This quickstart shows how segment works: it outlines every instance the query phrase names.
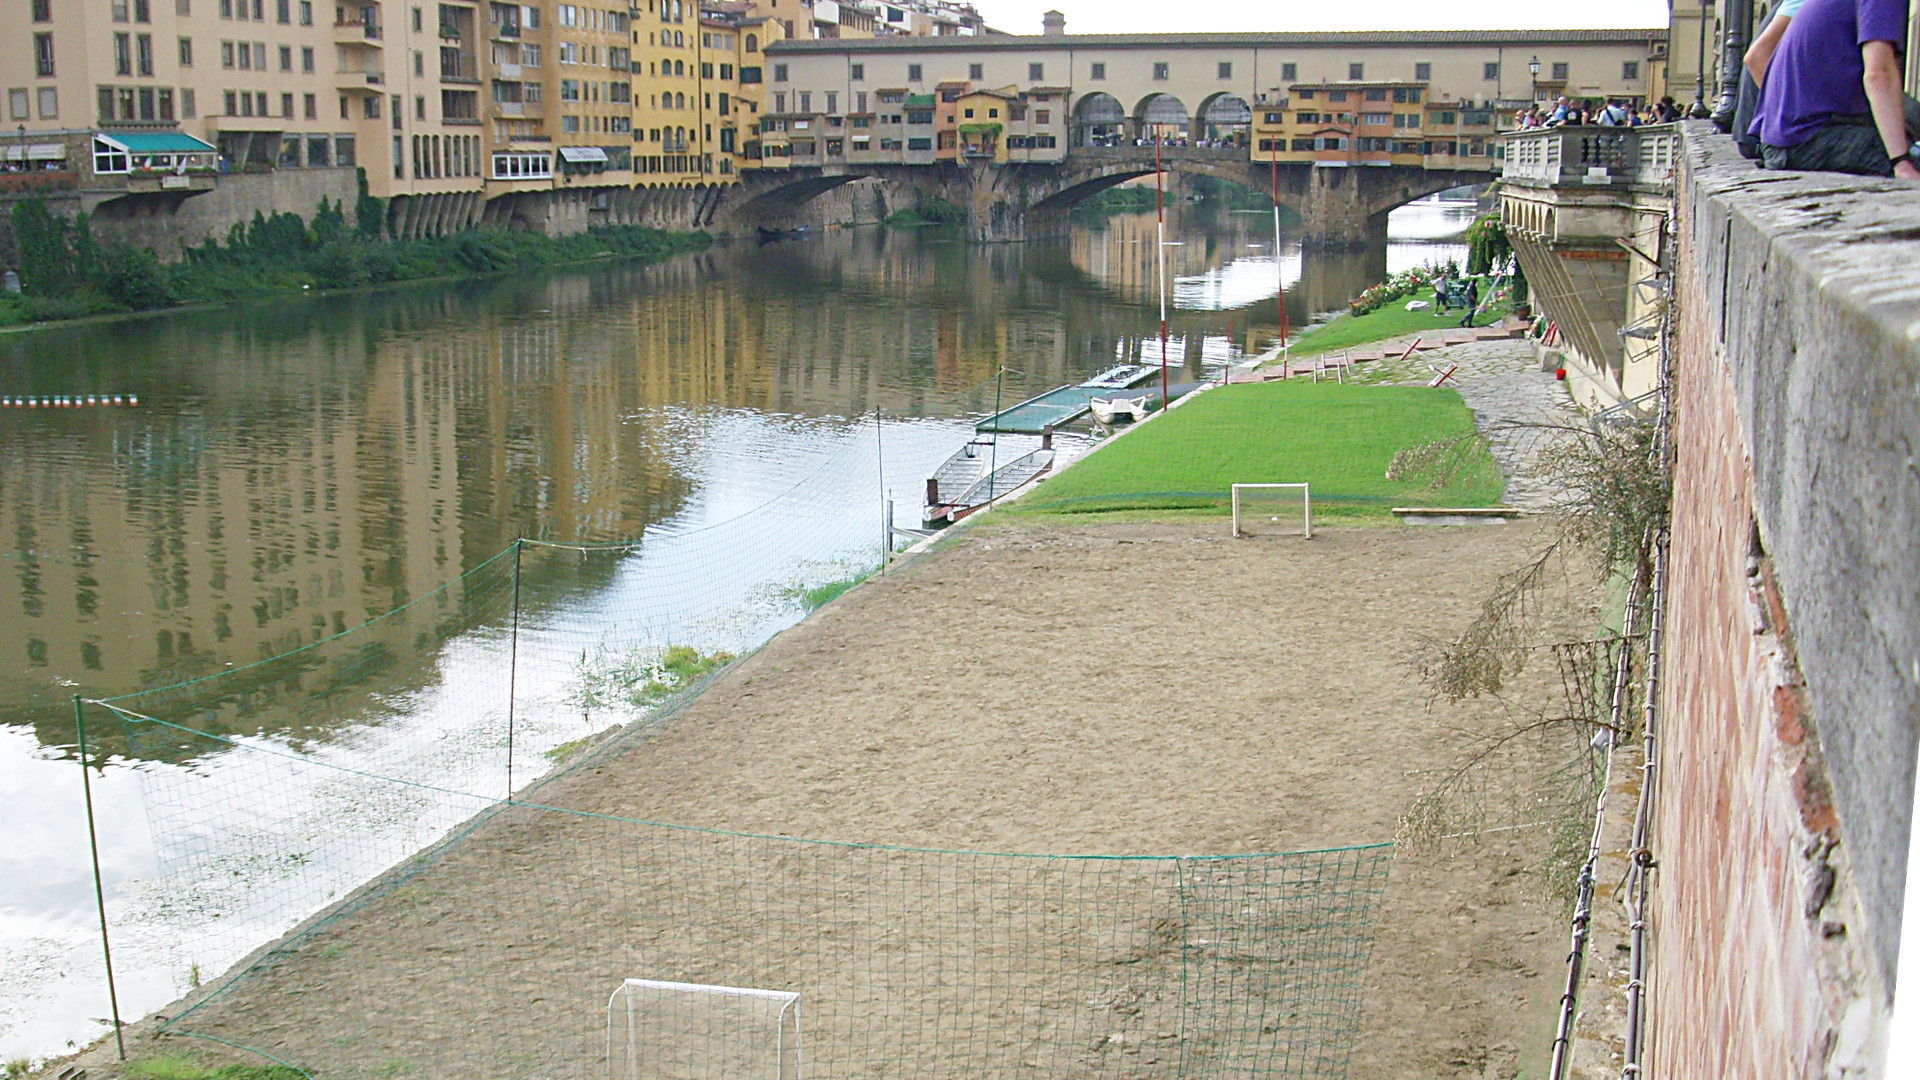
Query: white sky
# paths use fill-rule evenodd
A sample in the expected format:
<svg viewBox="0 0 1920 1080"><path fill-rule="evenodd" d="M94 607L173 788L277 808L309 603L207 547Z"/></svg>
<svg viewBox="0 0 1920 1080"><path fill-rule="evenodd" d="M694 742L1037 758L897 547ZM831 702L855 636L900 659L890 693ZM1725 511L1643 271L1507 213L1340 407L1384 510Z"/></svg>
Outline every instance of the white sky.
<svg viewBox="0 0 1920 1080"><path fill-rule="evenodd" d="M1348 0L1314 3L1280 3L1275 0L1041 0L974 0L975 5L994 28L1017 34L1038 34L1043 12L1055 7L1067 15L1067 30L1072 34L1423 29L1509 29L1640 28L1668 25L1667 0L1606 0L1600 3L1571 4L1554 0Z"/></svg>

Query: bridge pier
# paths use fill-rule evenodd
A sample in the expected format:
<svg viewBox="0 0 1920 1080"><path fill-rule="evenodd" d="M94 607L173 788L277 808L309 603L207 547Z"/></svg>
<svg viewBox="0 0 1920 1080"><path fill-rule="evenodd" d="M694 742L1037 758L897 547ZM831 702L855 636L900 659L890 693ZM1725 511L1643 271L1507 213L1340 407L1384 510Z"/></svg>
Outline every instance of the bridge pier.
<svg viewBox="0 0 1920 1080"><path fill-rule="evenodd" d="M1306 170L1298 207L1303 220L1303 246L1317 250L1363 250L1373 246L1384 246L1387 234L1387 211L1374 212L1366 173L1374 171L1355 168L1311 168Z"/></svg>

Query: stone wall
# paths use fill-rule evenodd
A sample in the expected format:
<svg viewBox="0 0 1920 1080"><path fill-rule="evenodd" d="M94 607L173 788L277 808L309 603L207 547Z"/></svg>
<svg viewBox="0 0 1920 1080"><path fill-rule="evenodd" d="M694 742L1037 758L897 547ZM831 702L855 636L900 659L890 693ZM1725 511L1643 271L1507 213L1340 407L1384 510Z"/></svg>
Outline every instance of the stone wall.
<svg viewBox="0 0 1920 1080"><path fill-rule="evenodd" d="M344 202L350 224L358 192L355 168L317 168L222 176L214 190L175 202L154 195L124 198L98 204L91 209L91 225L96 236L103 240L118 240L154 250L165 261L177 260L185 249L212 238L224 240L231 224L250 222L256 214L292 213L311 220L323 196L330 202Z"/></svg>
<svg viewBox="0 0 1920 1080"><path fill-rule="evenodd" d="M1920 350L1908 328L1920 327L1920 218L1909 185L1840 176L1763 174L1736 156L1728 140L1694 125L1679 180L1678 359L1675 420L1676 478L1661 767L1653 855L1657 861L1650 990L1653 1076L1871 1076L1885 1035L1895 975L1920 714L1920 438Z"/></svg>

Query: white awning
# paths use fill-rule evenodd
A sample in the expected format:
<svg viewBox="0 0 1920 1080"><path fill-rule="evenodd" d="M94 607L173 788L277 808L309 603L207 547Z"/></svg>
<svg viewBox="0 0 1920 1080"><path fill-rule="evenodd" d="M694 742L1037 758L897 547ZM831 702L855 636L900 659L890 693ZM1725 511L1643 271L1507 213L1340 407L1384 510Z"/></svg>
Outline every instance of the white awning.
<svg viewBox="0 0 1920 1080"><path fill-rule="evenodd" d="M34 161L60 161L65 159L66 153L64 144L57 143L27 145L24 149L19 145L0 147L0 160L13 161L29 160Z"/></svg>
<svg viewBox="0 0 1920 1080"><path fill-rule="evenodd" d="M597 147L564 147L559 147L559 152L563 160L572 163L607 163L609 159L604 149Z"/></svg>

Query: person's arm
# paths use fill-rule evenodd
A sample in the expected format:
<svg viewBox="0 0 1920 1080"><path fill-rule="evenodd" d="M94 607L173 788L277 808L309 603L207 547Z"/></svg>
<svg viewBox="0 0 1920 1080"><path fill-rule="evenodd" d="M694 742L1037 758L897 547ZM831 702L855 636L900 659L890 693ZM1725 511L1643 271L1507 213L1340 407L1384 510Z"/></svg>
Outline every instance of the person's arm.
<svg viewBox="0 0 1920 1080"><path fill-rule="evenodd" d="M1747 51L1744 58L1745 67L1755 80L1756 85L1764 85L1766 73L1773 55L1792 20L1790 16L1778 16L1773 18Z"/></svg>
<svg viewBox="0 0 1920 1080"><path fill-rule="evenodd" d="M1893 43L1888 41L1869 41L1860 46L1864 64L1863 87L1870 104L1874 120L1890 159L1901 158L1894 170L1895 175L1903 179L1920 180L1920 170L1905 158L1909 146L1905 125L1902 72Z"/></svg>

